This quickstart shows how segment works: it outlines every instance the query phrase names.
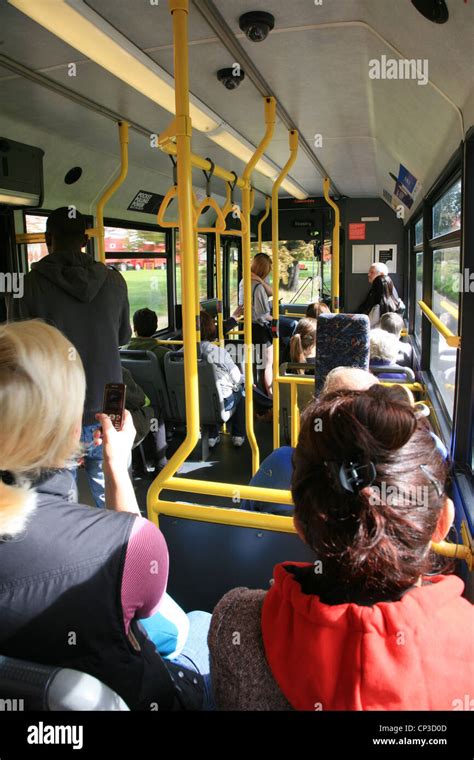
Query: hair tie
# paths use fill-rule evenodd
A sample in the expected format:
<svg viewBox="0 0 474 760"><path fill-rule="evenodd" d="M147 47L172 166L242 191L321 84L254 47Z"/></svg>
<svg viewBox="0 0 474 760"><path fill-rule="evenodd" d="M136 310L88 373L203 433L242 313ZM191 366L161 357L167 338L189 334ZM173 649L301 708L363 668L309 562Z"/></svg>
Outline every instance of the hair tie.
<svg viewBox="0 0 474 760"><path fill-rule="evenodd" d="M324 463L330 475L334 489L341 494L348 492L353 494L357 494L364 488L371 485L377 477L375 464L370 460L367 464L363 464L351 461L347 462L339 462L329 461Z"/></svg>

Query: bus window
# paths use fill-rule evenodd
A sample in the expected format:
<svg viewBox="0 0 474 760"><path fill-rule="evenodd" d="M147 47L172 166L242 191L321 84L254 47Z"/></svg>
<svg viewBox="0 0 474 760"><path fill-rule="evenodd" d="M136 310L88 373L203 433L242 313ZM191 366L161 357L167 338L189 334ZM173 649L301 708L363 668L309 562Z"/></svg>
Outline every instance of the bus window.
<svg viewBox="0 0 474 760"><path fill-rule="evenodd" d="M238 293L239 281L238 277L239 265L239 249L237 244L231 244L229 247L229 301L230 313L233 313L238 306Z"/></svg>
<svg viewBox="0 0 474 760"><path fill-rule="evenodd" d="M433 238L441 236L460 229L461 223L461 178L433 205Z"/></svg>
<svg viewBox="0 0 474 760"><path fill-rule="evenodd" d="M27 213L25 216L25 229L26 233L44 233L46 230L47 215L36 215ZM35 263L48 254L48 250L45 243L27 244L27 254L28 272L30 269L32 263Z"/></svg>
<svg viewBox="0 0 474 760"><path fill-rule="evenodd" d="M421 245L423 241L423 218L420 218L417 223L416 221L415 228L415 245Z"/></svg>
<svg viewBox="0 0 474 760"><path fill-rule="evenodd" d="M441 249L433 251L433 293L432 310L448 328L453 334L458 335L458 329L460 253L460 247ZM432 328L431 335L430 369L443 400L450 418L452 420L455 391L455 381L457 349L449 346L443 337L436 329Z"/></svg>
<svg viewBox="0 0 474 760"><path fill-rule="evenodd" d="M134 312L141 308L148 307L157 313L159 330L169 327L167 292L167 273L168 259L166 249L166 238L165 233L139 229L105 226L105 247L107 264L112 264L120 271L127 283L130 308L130 318L132 319Z"/></svg>
<svg viewBox="0 0 474 760"><path fill-rule="evenodd" d="M414 322L414 334L419 345L421 348L422 334L422 313L418 303L423 297L423 252L417 252L415 255L416 287L415 303Z"/></svg>
<svg viewBox="0 0 474 760"><path fill-rule="evenodd" d="M330 240L325 242L323 249L323 273L318 258L314 256L314 243L305 241L279 241L280 290L280 295L285 303L311 303L318 299L320 294L322 273L325 278L325 291L328 286L330 294ZM272 247L270 243L262 243L261 252L272 256ZM251 243L252 256L258 253L258 243ZM326 255L329 263L324 261ZM329 242L329 247L325 244Z"/></svg>
<svg viewBox="0 0 474 760"><path fill-rule="evenodd" d="M199 262L198 266L199 274L199 296L200 300L204 300L208 298L207 285L207 239L205 235L198 235L198 258ZM182 304L181 281L181 267L180 248L179 233L177 230L176 237L176 303Z"/></svg>

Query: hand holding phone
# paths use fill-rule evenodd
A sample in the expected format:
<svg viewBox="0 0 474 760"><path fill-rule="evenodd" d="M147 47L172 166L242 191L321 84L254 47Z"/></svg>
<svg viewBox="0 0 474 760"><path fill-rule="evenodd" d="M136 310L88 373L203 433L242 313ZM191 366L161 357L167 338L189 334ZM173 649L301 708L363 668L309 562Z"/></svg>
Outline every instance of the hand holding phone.
<svg viewBox="0 0 474 760"><path fill-rule="evenodd" d="M122 428L124 416L126 388L123 383L108 383L105 387L104 394L103 409L103 413L109 417L114 427L119 432Z"/></svg>

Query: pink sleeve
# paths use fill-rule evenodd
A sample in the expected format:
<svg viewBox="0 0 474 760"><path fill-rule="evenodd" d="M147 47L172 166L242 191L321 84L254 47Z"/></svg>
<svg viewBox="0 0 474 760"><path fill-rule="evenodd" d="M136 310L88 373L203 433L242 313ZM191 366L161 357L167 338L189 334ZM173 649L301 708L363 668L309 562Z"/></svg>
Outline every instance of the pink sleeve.
<svg viewBox="0 0 474 760"><path fill-rule="evenodd" d="M150 521L142 517L136 517L128 543L122 579L121 598L125 631L128 632L131 620L135 617L140 619L150 617L157 609L165 592L168 576L169 558L165 540L159 529Z"/></svg>

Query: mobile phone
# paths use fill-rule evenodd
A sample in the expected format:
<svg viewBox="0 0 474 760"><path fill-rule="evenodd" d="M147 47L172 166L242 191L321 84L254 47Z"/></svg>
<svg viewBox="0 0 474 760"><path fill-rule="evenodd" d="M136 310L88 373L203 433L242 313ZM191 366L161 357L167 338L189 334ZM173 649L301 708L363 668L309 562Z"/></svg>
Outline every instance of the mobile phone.
<svg viewBox="0 0 474 760"><path fill-rule="evenodd" d="M126 387L123 383L107 383L104 390L103 413L109 417L115 428L119 432L122 428L124 415Z"/></svg>

